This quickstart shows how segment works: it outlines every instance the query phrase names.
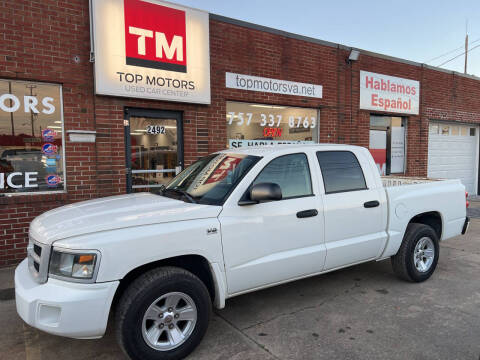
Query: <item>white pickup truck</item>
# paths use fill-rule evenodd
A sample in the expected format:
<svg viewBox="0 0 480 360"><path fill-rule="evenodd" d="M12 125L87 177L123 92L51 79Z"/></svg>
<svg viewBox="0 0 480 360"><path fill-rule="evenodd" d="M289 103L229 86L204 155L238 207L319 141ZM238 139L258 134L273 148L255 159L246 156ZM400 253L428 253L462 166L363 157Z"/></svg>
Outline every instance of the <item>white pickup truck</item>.
<svg viewBox="0 0 480 360"><path fill-rule="evenodd" d="M119 345L131 359L180 359L192 352L206 332L212 307L224 308L226 299L249 292L368 261L391 258L394 272L405 280L419 282L428 279L435 270L439 256L439 242L467 231L465 187L457 180L435 181L384 188L371 154L364 148L345 145L290 145L284 146L227 150L204 157L183 171L157 194L141 193L110 197L69 205L45 213L30 223L28 257L16 269L15 280L17 312L28 324L49 333L76 338L98 338L104 334L109 316L114 316Z"/></svg>

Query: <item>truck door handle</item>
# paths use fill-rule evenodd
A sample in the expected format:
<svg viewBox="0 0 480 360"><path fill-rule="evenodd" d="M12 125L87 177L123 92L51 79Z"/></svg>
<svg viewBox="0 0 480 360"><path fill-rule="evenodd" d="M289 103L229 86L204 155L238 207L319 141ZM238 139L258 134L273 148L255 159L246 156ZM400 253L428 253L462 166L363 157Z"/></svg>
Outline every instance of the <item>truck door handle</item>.
<svg viewBox="0 0 480 360"><path fill-rule="evenodd" d="M313 217L318 215L318 211L315 209L309 209L311 210L306 210L297 212L297 215L296 213L297 218L302 218Z"/></svg>
<svg viewBox="0 0 480 360"><path fill-rule="evenodd" d="M375 200L371 201L369 201L364 203L364 207L366 208L370 208L377 207L380 205L379 201Z"/></svg>

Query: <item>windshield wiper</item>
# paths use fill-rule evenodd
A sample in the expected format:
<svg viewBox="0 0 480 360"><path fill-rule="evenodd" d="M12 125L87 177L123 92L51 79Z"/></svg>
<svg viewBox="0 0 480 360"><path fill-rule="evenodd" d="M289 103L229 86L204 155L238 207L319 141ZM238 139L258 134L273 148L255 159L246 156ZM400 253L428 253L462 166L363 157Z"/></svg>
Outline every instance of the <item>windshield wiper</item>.
<svg viewBox="0 0 480 360"><path fill-rule="evenodd" d="M198 203L192 196L185 191L175 188L162 188L162 194L168 191L174 192L183 196L192 203Z"/></svg>

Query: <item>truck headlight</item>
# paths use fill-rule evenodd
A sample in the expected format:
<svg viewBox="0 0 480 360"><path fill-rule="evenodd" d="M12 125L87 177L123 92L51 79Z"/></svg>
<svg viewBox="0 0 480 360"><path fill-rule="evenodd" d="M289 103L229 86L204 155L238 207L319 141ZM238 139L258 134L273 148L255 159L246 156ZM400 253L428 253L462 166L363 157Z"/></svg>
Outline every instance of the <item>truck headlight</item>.
<svg viewBox="0 0 480 360"><path fill-rule="evenodd" d="M61 278L67 280L79 282L94 282L96 276L98 265L99 253L95 252L72 252L56 249L54 248L51 256L49 268L49 276L53 275L54 278Z"/></svg>

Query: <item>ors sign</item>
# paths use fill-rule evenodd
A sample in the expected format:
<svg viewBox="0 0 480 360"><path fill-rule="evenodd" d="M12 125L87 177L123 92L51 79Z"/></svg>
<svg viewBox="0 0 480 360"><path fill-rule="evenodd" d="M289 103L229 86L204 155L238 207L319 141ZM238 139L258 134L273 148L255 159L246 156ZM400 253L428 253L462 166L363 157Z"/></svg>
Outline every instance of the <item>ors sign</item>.
<svg viewBox="0 0 480 360"><path fill-rule="evenodd" d="M208 104L210 103L209 23L209 13L155 0L94 0L93 5L94 45L95 57L95 86L97 94Z"/></svg>
<svg viewBox="0 0 480 360"><path fill-rule="evenodd" d="M360 71L360 109L375 110L385 112L412 114L419 115L419 107L420 85L418 81L369 72L364 71Z"/></svg>

